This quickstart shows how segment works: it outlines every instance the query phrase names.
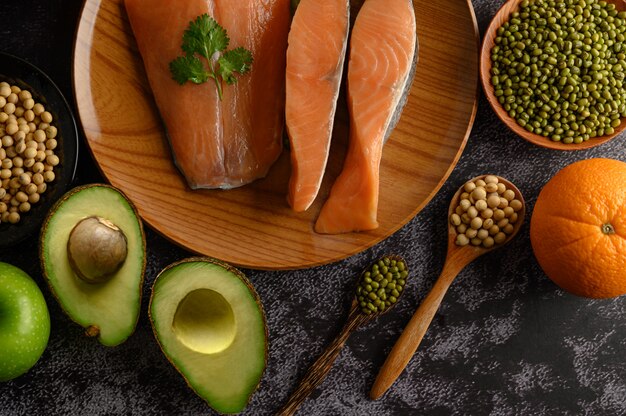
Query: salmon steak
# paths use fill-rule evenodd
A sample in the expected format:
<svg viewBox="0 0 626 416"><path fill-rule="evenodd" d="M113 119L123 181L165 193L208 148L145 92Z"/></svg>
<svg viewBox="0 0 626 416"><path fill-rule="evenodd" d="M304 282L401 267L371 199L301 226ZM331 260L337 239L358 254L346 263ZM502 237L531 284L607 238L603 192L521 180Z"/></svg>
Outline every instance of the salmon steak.
<svg viewBox="0 0 626 416"><path fill-rule="evenodd" d="M347 87L348 108L350 113L350 135L347 153L342 170L332 186L329 197L323 206L315 225L316 233L335 234L376 229L378 225L377 216L379 189L379 173L383 146L386 138L398 119L412 82L417 56L417 41L415 16L412 0L366 0L355 20L350 43L350 58L348 64Z"/></svg>
<svg viewBox="0 0 626 416"><path fill-rule="evenodd" d="M343 71L350 23L349 18L350 4L349 0L301 0L294 15L288 40L286 76L286 105L285 116L291 151L291 174L288 193L288 202L294 211L299 212L307 210L317 196L327 164L337 103Z"/></svg>
<svg viewBox="0 0 626 416"><path fill-rule="evenodd" d="M285 75L287 40L291 18L290 0L190 0L175 2L168 0L125 0L125 6L157 107L164 123L176 165L184 176L190 188L220 188L227 189L241 186L265 176L282 151L285 99ZM239 77L235 85L223 84L223 100L219 98L214 82L178 84L172 77L169 67L171 61L182 55L181 42L185 30L191 21L206 13L228 32L231 48L243 47L251 51L254 61L250 72Z"/></svg>

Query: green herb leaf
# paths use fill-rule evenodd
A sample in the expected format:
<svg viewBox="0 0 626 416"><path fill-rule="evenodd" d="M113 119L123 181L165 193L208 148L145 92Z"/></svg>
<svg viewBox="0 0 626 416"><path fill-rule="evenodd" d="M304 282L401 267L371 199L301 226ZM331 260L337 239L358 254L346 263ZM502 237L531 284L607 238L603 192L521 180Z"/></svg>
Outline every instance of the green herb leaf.
<svg viewBox="0 0 626 416"><path fill-rule="evenodd" d="M234 73L245 74L250 70L253 59L251 52L242 47L240 47L226 52L218 59L219 67L219 74L223 80L227 82L227 84L231 85L237 82Z"/></svg>
<svg viewBox="0 0 626 416"><path fill-rule="evenodd" d="M170 62L169 67L174 79L181 85L188 81L190 81L196 84L200 84L207 81L212 75L206 71L200 59L192 56L181 56Z"/></svg>
<svg viewBox="0 0 626 416"><path fill-rule="evenodd" d="M225 29L220 26L214 19L207 14L203 14L190 22L188 27L183 34L182 50L187 54L171 61L169 66L174 80L181 85L188 81L198 84L206 82L210 77L214 80L220 101L223 97L222 86L222 80L231 85L237 82L235 73L244 74L250 70L253 59L251 52L242 47L227 52L229 40ZM207 62L203 62L200 57L204 57Z"/></svg>
<svg viewBox="0 0 626 416"><path fill-rule="evenodd" d="M229 44L229 39L225 30L211 17L207 14L204 14L189 23L189 27L185 31L183 35L183 40L182 49L188 55L198 54L210 60L214 53L225 51Z"/></svg>

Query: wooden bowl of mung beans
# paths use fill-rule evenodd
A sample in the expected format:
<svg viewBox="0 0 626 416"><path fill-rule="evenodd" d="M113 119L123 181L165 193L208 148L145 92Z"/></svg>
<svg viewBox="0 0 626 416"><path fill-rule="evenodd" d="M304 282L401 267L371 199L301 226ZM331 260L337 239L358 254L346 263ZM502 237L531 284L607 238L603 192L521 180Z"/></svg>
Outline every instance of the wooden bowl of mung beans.
<svg viewBox="0 0 626 416"><path fill-rule="evenodd" d="M601 1L597 0L509 0L501 7L492 20L483 38L480 64L481 80L485 94L492 108L509 129L528 141L542 147L559 150L576 150L587 149L605 143L619 135L626 127L626 51L626 2L622 0Z"/></svg>

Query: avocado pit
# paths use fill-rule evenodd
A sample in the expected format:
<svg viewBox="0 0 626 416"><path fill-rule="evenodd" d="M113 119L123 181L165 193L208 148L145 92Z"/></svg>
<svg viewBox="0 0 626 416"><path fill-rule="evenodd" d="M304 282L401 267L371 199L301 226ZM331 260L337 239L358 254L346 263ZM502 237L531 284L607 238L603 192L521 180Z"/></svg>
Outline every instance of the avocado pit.
<svg viewBox="0 0 626 416"><path fill-rule="evenodd" d="M94 215L83 219L75 225L70 234L67 245L67 254L72 269L79 278L88 283L102 283L108 281L121 267L127 256L127 240L122 230L109 220Z"/></svg>
<svg viewBox="0 0 626 416"><path fill-rule="evenodd" d="M188 348L196 352L204 354L214 354L222 351L229 347L235 338L236 330L236 324L233 309L226 299L218 292L208 289L196 289L187 294L178 305L172 323L172 330L180 342Z"/></svg>

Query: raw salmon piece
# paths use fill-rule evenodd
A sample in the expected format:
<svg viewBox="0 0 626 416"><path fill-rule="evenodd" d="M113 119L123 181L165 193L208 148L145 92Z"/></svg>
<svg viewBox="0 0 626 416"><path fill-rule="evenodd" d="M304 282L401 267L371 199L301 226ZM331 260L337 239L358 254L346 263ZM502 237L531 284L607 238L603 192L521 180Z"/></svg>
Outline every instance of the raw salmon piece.
<svg viewBox="0 0 626 416"><path fill-rule="evenodd" d="M291 19L290 0L216 0L218 22L227 29L230 40L231 48L242 46L251 51L254 59L250 73L239 77L235 88L224 85L224 97L222 105L224 121L223 137L235 140L224 151L227 177L242 178L242 185L264 176L282 152L285 99L285 76L287 40Z"/></svg>
<svg viewBox="0 0 626 416"><path fill-rule="evenodd" d="M348 104L351 117L349 146L342 172L336 180L315 224L315 231L331 234L370 230L378 227L377 214L379 187L379 170L383 144L387 133L394 122L394 115L403 102L403 94L410 89L412 69L415 63L417 42L415 17L412 0L365 0L355 22L352 33L348 71Z"/></svg>
<svg viewBox="0 0 626 416"><path fill-rule="evenodd" d="M241 186L266 175L271 166L281 153L284 115L284 86L285 56L290 19L290 0L188 0L174 3L170 0L125 0L125 5L157 106L166 127L175 162L191 188L231 188ZM251 72L239 77L236 85L223 84L224 96L221 102L218 97L216 87L212 81L199 85L188 83L180 87L171 77L169 63L181 54L182 35L189 22L206 12L226 29L231 40L229 49L241 46L251 50L254 60Z"/></svg>
<svg viewBox="0 0 626 416"><path fill-rule="evenodd" d="M336 107L344 65L349 27L349 16L350 4L349 0L302 0L296 10L289 34L287 54L286 83L286 124L291 146L291 176L289 186L288 201L294 211L300 212L308 209L316 197L320 187L328 157Z"/></svg>

